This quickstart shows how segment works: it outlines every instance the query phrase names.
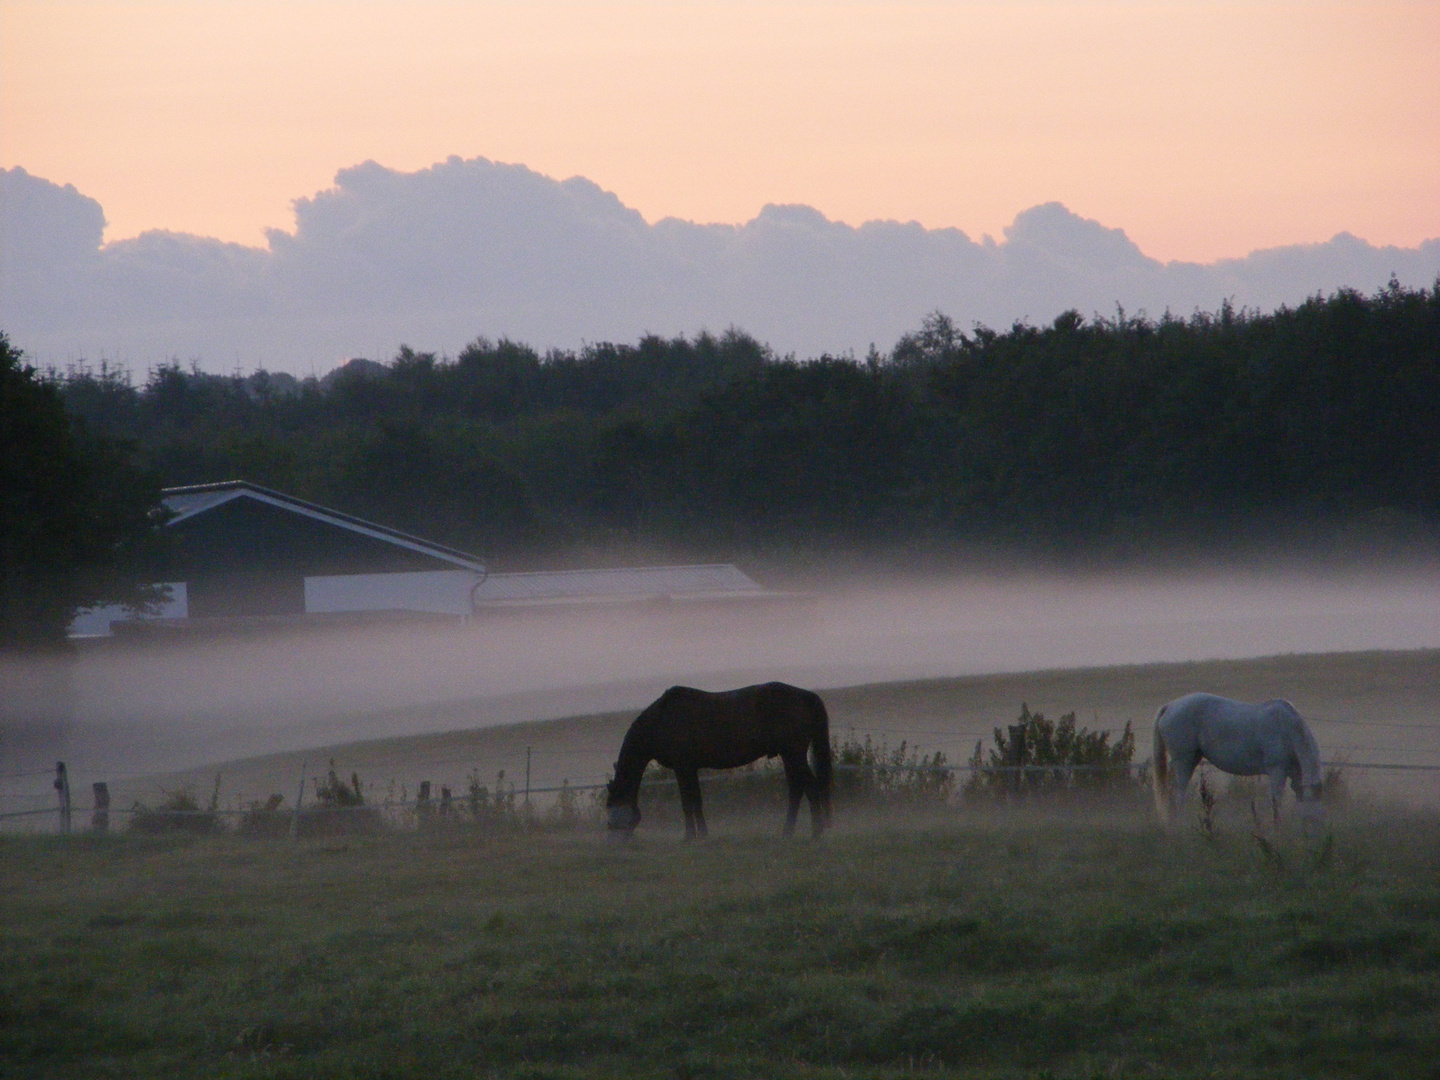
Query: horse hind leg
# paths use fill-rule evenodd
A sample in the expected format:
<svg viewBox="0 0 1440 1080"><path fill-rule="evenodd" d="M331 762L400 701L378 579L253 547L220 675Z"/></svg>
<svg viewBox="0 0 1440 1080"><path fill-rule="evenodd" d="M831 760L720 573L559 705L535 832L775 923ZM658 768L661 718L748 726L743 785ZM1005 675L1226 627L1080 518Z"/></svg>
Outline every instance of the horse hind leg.
<svg viewBox="0 0 1440 1080"><path fill-rule="evenodd" d="M788 754L783 757L788 789L788 802L786 818L782 834L787 837L793 835L801 801L808 793L811 803L812 821L818 833L820 827L818 815L818 795L815 778L806 761L803 751L799 757Z"/></svg>
<svg viewBox="0 0 1440 1080"><path fill-rule="evenodd" d="M701 789L698 778L698 770L676 770L677 781L685 820L686 840L707 837L707 830L703 812Z"/></svg>
<svg viewBox="0 0 1440 1080"><path fill-rule="evenodd" d="M1202 755L1197 751L1173 755L1169 790L1167 794L1171 819L1175 820L1187 795L1190 781L1201 760Z"/></svg>

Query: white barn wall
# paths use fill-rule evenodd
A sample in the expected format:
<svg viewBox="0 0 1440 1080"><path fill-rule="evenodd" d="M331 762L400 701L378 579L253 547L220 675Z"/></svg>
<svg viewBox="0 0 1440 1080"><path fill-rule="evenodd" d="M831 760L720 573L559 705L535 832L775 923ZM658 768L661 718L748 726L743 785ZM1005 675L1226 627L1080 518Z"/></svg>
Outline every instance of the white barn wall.
<svg viewBox="0 0 1440 1080"><path fill-rule="evenodd" d="M305 611L309 614L396 610L458 615L469 615L471 590L483 577L471 571L429 571L305 577Z"/></svg>

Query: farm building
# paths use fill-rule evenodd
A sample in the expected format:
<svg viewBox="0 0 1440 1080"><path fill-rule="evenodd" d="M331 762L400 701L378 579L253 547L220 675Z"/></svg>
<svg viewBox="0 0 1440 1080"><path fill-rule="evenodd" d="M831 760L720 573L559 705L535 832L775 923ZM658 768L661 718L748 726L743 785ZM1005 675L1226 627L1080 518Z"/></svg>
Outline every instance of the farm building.
<svg viewBox="0 0 1440 1080"><path fill-rule="evenodd" d="M222 620L304 622L363 617L458 617L595 604L632 603L648 600L691 601L760 600L778 597L729 564L573 571L491 574L477 556L243 481L165 489L164 502L174 515L167 524L173 555L169 603L153 618L129 621L121 608L101 608L79 613L70 630L76 636L109 634L118 620L129 630L218 626Z"/></svg>

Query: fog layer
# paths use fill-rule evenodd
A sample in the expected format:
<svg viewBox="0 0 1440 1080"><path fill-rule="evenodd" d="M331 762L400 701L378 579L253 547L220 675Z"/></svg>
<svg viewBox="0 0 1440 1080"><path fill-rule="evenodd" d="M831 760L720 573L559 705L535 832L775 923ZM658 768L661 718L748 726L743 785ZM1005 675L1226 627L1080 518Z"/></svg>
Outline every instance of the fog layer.
<svg viewBox="0 0 1440 1080"><path fill-rule="evenodd" d="M953 578L942 581L857 584L782 607L744 611L634 609L586 615L497 619L448 626L219 641L169 648L86 648L62 676L45 667L5 667L8 726L2 772L67 756L76 772L117 778L251 755L348 741L640 707L673 682L718 689L774 678L820 688L879 681L1027 670L1280 654L1440 646L1440 571L1417 571L1380 577L1154 577L1115 575L1078 580L1039 576Z"/></svg>

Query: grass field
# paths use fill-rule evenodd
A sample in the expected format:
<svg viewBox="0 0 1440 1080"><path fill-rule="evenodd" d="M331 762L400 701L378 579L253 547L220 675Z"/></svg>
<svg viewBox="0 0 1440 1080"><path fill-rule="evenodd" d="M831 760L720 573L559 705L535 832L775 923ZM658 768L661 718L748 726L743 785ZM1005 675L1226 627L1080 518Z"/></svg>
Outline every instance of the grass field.
<svg viewBox="0 0 1440 1080"><path fill-rule="evenodd" d="M775 839L775 822L728 821L709 842L685 845L663 828L617 846L595 830L482 832L470 827L326 841L0 837L0 1074L30 1078L121 1077L902 1077L1440 1077L1440 818L1355 806L1332 817L1330 837L1271 832L1263 851L1245 814L1225 806L1212 838L1189 824L1166 837L1138 807L1086 814L1074 808L957 809L920 818L843 816L824 841Z"/></svg>

